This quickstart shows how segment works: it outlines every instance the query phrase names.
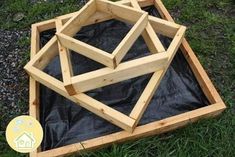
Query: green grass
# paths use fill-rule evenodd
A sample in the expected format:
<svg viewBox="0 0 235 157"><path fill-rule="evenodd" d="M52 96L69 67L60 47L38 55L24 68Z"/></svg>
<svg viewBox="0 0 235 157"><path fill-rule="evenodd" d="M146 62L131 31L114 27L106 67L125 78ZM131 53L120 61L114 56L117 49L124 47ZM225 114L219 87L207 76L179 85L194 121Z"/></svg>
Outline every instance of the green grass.
<svg viewBox="0 0 235 157"><path fill-rule="evenodd" d="M38 0L37 2L33 3L32 4L32 0L4 0L0 6L0 28L5 29L20 29L27 29L33 23L52 18L56 16L78 10L81 6L81 4L76 0L64 0L64 3L60 3L60 1L52 0L48 0L48 3L43 0ZM13 21L13 17L18 13L22 13L24 14L24 18L20 21L16 22Z"/></svg>
<svg viewBox="0 0 235 157"><path fill-rule="evenodd" d="M198 156L219 157L223 156L234 157L235 155L235 69L235 5L233 0L206 0L202 1L194 0L164 0L164 3L174 17L177 22L185 25L188 27L186 36L191 46L221 95L228 108L221 116L213 119L202 120L196 123L188 125L187 127L171 132L162 135L150 137L118 145L114 145L108 148L103 149L83 154L83 156L112 157L126 156L130 157L147 156L158 156L165 157L176 156L183 157ZM54 2L35 4L29 7L27 0L10 0L4 1L0 8L0 28L5 29L28 29L31 23L36 22L79 9L79 5L73 5L78 3L74 0L69 0L62 4ZM7 156L20 156L16 154L6 145L3 133L0 133L0 154ZM11 20L13 15L19 12L24 13L25 17L22 21L14 22ZM18 44L29 45L28 37L24 37Z"/></svg>

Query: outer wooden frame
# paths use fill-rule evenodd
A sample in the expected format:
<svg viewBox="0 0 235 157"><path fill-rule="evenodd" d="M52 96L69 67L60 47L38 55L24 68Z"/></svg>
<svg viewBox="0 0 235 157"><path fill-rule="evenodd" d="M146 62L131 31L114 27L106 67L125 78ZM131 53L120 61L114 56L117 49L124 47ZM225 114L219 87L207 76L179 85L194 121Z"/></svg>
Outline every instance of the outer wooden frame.
<svg viewBox="0 0 235 157"><path fill-rule="evenodd" d="M226 107L220 96L213 85L208 76L190 47L185 38L180 47L195 76L201 87L204 93L207 97L211 104L211 105L204 107L188 112L174 116L158 121L137 127L133 133L129 133L125 131L123 131L100 137L69 145L41 152L39 149L29 154L31 157L64 156L76 152L92 150L106 146L112 143L117 143L124 142L128 140L133 140L138 138L143 137L154 135L173 130L186 125L186 124L194 122L202 118L213 117L221 113ZM53 19L47 21L35 24L32 27L31 50L31 57L35 55L39 50L39 43L34 39L39 39L39 32L41 32L50 29L55 28L55 20ZM36 81L30 76L30 101L29 105L30 111L30 115L38 119L39 121L39 104L38 85ZM154 4L157 9L161 15L161 17L167 20L174 21L160 0L151 1L143 0L138 0L141 7L149 6ZM89 20L86 24L90 24L102 21L97 13L93 18ZM73 13L58 17L62 19L63 23L67 21L74 13ZM130 4L128 0L123 0L122 3L126 4Z"/></svg>

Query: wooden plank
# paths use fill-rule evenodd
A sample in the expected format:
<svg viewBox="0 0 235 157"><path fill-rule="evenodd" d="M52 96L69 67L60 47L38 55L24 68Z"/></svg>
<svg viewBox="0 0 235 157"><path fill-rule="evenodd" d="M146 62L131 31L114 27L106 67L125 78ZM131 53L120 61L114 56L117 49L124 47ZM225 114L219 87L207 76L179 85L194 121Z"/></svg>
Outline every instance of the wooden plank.
<svg viewBox="0 0 235 157"><path fill-rule="evenodd" d="M207 74L200 63L192 49L186 39L184 38L180 47L180 48L189 64L194 74L198 81L200 86L207 97L211 103L221 102L222 100L220 96L209 78ZM155 7L159 10L159 12L162 17L163 18L169 21L174 22L173 18L171 16L161 1L162 0L155 0L154 3ZM225 105L224 107L226 107Z"/></svg>
<svg viewBox="0 0 235 157"><path fill-rule="evenodd" d="M114 64L117 66L121 61L131 47L138 38L145 28L148 22L148 13L144 13L137 22L131 29L125 37L119 44L115 49L112 54L112 55L116 56L114 58Z"/></svg>
<svg viewBox="0 0 235 157"><path fill-rule="evenodd" d="M167 55L169 56L168 60L169 59L168 61L170 61L167 63L171 62L174 56L178 49L181 44L185 34L186 28L185 26L181 26L177 32L175 36L171 42L171 44L169 46L167 50Z"/></svg>
<svg viewBox="0 0 235 157"><path fill-rule="evenodd" d="M97 8L98 11L104 12L106 13L122 19L122 18L130 22L131 23L136 23L139 19L145 12L143 11L139 11L135 9L124 5L109 1L103 0L96 0Z"/></svg>
<svg viewBox="0 0 235 157"><path fill-rule="evenodd" d="M135 121L135 126L137 125L147 107L151 100L154 94L162 79L164 70L160 70L156 72L155 72L148 83L137 102L134 107L129 116L137 121ZM143 36L146 42L151 43L148 41L156 41L158 42L153 42L153 46L149 46L152 51L150 52L155 53L160 52L165 50L159 39L156 34L153 30L152 26L148 23L148 28L147 26L145 30L145 34L143 34ZM136 0L131 0L131 4L134 5L132 6L138 9L141 9L139 5ZM154 50L150 47L154 47L155 48ZM161 46L158 46L159 45Z"/></svg>
<svg viewBox="0 0 235 157"><path fill-rule="evenodd" d="M51 39L50 39L48 43L33 57L26 65L26 66L29 65L34 66L42 70L43 69L47 66L50 61L57 55L58 55L58 46L56 37L55 36Z"/></svg>
<svg viewBox="0 0 235 157"><path fill-rule="evenodd" d="M40 113L39 90L39 85L31 76L29 79L29 115L33 117L39 121L40 119ZM31 43L30 56L31 60L35 54L39 51L40 47L39 42L40 44L40 35L36 25L32 25L31 34ZM38 148L32 152L30 152L30 157L36 157L37 153L41 151L41 149L40 147Z"/></svg>
<svg viewBox="0 0 235 157"><path fill-rule="evenodd" d="M37 25L33 24L31 27L31 40L30 55L30 59L32 59L40 49L40 33L38 29Z"/></svg>
<svg viewBox="0 0 235 157"><path fill-rule="evenodd" d="M143 37L145 42L149 49L151 53L164 52L165 52L165 48L163 46L161 42L157 36L149 22L148 22L146 27L142 34ZM137 9L141 10L141 7L139 5L137 0L130 0L132 6Z"/></svg>
<svg viewBox="0 0 235 157"><path fill-rule="evenodd" d="M77 92L83 92L87 91L112 84L125 80L143 75L162 69L166 64L167 59L168 61L167 55L163 53L158 53L160 54L156 54L140 58L122 63L115 69L105 68L97 70L83 74L76 76L72 77L72 83Z"/></svg>
<svg viewBox="0 0 235 157"><path fill-rule="evenodd" d="M125 115L98 101L94 99L83 93L80 93L73 96L69 96L62 82L49 75L42 71L34 67L30 67L26 66L25 69L31 76L39 82L63 96L70 100L83 107L101 117L127 131L132 132L133 130L133 126L135 121L131 118Z"/></svg>
<svg viewBox="0 0 235 157"><path fill-rule="evenodd" d="M63 80L63 82L67 91L70 94L68 95L72 95L76 94L76 93L72 85L71 84L71 78L73 75L73 70L70 57L70 53L69 50L64 47L58 42L59 55L61 67L62 74ZM56 28L58 32L62 27L64 25L62 24L62 20L58 19L56 21Z"/></svg>
<svg viewBox="0 0 235 157"><path fill-rule="evenodd" d="M49 156L54 157L63 155L67 155L71 154L75 152L80 152L93 150L95 149L104 147L111 144L117 143L121 143L136 139L154 135L164 133L184 126L190 123L192 123L202 118L205 118L212 117L220 113L224 110L223 106L220 102L215 104L204 107L191 111L174 116L161 120L140 126L136 127L136 128L133 133L129 133L125 131L123 131L107 135L92 139L61 147L38 153L38 157L47 157Z"/></svg>
<svg viewBox="0 0 235 157"><path fill-rule="evenodd" d="M95 13L96 9L96 4L95 0L91 0L77 12L75 16L74 16L66 22L60 30L59 33L67 34L69 36L74 36L81 28L83 23L90 17Z"/></svg>
<svg viewBox="0 0 235 157"><path fill-rule="evenodd" d="M44 21L38 23L32 24L35 25L36 28L37 26L37 30L40 32L38 33L48 30L56 28L55 27L55 19L52 19Z"/></svg>
<svg viewBox="0 0 235 157"><path fill-rule="evenodd" d="M192 70L195 76L196 77L199 84L204 93L210 102L210 103L214 103L222 101L222 99L217 91L215 87L212 83L209 77L206 72L203 68L201 64L186 40L187 39L183 39L182 46L181 44L181 49Z"/></svg>
<svg viewBox="0 0 235 157"><path fill-rule="evenodd" d="M78 40L75 39L66 35L61 33L58 33L56 34L58 39L63 46L69 48L74 51L91 59L96 61L113 69L114 67L115 69L114 59L113 55L106 52L95 47Z"/></svg>
<svg viewBox="0 0 235 157"><path fill-rule="evenodd" d="M141 7L139 5L137 0L130 0L131 6L136 9L141 10Z"/></svg>
<svg viewBox="0 0 235 157"><path fill-rule="evenodd" d="M88 21L84 21L86 22L82 24L82 26L86 26L98 23L109 20L115 18L111 15L103 12L96 11L92 16L91 14L91 17L86 20Z"/></svg>
<svg viewBox="0 0 235 157"><path fill-rule="evenodd" d="M185 33L186 27L182 26L181 26L177 32L170 45L168 49L167 50L166 54L169 56L168 59L166 66L161 70L154 73L149 82L142 93L140 98L130 114L130 118L131 117L136 120L135 126L137 125L144 112L152 98L152 97L160 83L167 70L179 47L181 43Z"/></svg>
<svg viewBox="0 0 235 157"><path fill-rule="evenodd" d="M155 72L149 81L147 85L141 95L134 107L129 116L134 119L136 120L135 125L136 126L141 118L143 114L151 100L155 92L161 81L163 76L164 76L164 70L160 70L156 72Z"/></svg>
<svg viewBox="0 0 235 157"><path fill-rule="evenodd" d="M149 22L148 23L145 30L144 31L142 35L144 39L144 40L148 47L151 53L159 53L164 52L166 51L157 35L155 31L154 33L154 30Z"/></svg>
<svg viewBox="0 0 235 157"><path fill-rule="evenodd" d="M149 21L154 30L154 31L167 37L173 38L175 35L175 34L178 30L180 26L181 25L179 25L175 23L164 20L156 17L150 16L149 17Z"/></svg>

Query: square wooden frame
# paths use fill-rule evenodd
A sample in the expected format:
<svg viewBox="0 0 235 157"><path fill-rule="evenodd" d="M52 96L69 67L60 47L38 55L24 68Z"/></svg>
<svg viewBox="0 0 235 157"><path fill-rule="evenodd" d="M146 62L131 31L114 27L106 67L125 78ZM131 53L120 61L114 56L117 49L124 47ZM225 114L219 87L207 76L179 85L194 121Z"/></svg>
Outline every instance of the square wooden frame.
<svg viewBox="0 0 235 157"><path fill-rule="evenodd" d="M35 157L60 156L67 155L76 152L95 149L108 145L112 143L118 143L127 141L142 137L159 134L165 132L184 126L189 123L197 121L198 119L215 116L221 113L226 107L220 96L213 85L208 76L190 47L185 38L180 47L180 48L183 53L203 91L206 96L211 104L207 106L191 111L161 120L137 127L133 133L129 133L125 131L122 131L108 135L96 138L73 144L49 150L41 152L39 148L30 154L31 157ZM55 28L55 19L42 22L32 25L31 52L31 59L39 50L39 33L46 30L50 29ZM30 84L29 111L30 115L34 117L39 120L39 84L34 78L30 77ZM139 0L140 7L143 7L151 5L155 5L161 16L163 18L170 21L174 21L160 0ZM103 19L99 18L101 14L99 13L94 16L86 23L87 25L99 22L111 17L107 16ZM63 23L67 21L74 13L73 13L58 17L63 20ZM128 0L124 0L116 3L121 3L126 5L130 5L130 2Z"/></svg>
<svg viewBox="0 0 235 157"><path fill-rule="evenodd" d="M113 19L113 15L107 15L103 13L99 12L93 13L90 16L83 14L90 11L84 11L87 9L89 10L94 9L94 1L92 0L84 7L79 11L62 27L57 24L57 28L60 27L61 29L56 33L60 41L58 45L59 46L61 66L63 78L64 85L69 95L73 95L112 84L159 70L168 67L177 50L179 45L182 41L186 28L175 23L166 21L156 17L148 16L149 21L144 28L143 36L150 50L153 54L148 56L121 63L116 69L104 68L83 74L75 76L73 74L71 65L70 60L69 53L65 47L61 43L62 40L70 38L74 42L66 42L69 43L74 43L70 46L77 46L81 48L90 54L94 54L95 58L100 58L96 56L98 49L89 45L74 39L61 33L67 29L71 30L75 24L73 22L78 19L79 15L87 16L85 19L91 16L91 21L95 17L99 16L100 20L95 22L103 21L101 20ZM43 69L54 56L55 47L57 42L54 36L27 65L27 67L34 66L38 67L39 69ZM117 12L120 7L121 6L126 9L130 10L133 8L124 6L117 3L102 1L104 0L96 0L100 3L101 9L104 8L110 12L110 9L113 9ZM157 36L155 32L164 35L173 39L170 45L166 51L166 53L162 53L156 54L158 52L165 52L165 50ZM118 47L124 47L129 49L138 36L134 35L135 37L134 39L132 35L127 35L129 41L124 39L117 48L119 51L120 49ZM58 17L61 21L56 23L64 23L65 20ZM72 34L78 30L70 32L68 33ZM114 3L117 8L110 7L114 5ZM137 12L141 15L138 16L142 17L142 13ZM133 34L134 30L129 32L129 33ZM48 51L53 52L51 56ZM136 10L132 10L132 11L136 14ZM60 38L61 36L66 38ZM161 80L161 77L158 78ZM79 20L83 23L83 21ZM93 82L97 82L94 84Z"/></svg>
<svg viewBox="0 0 235 157"><path fill-rule="evenodd" d="M68 21L56 34L56 35L62 46L72 50L85 56L91 59L107 66L113 69L117 67L117 66L135 41L143 31L147 24L148 20L148 13L141 10L139 11L129 7L117 4L117 3L106 1L108 0L90 0L84 7L79 10L77 14ZM131 29L111 54L107 52L83 42L73 38L74 35L81 29L83 24L94 14L98 11L99 12L104 12L111 15L111 17L122 20L120 21L127 21L134 24Z"/></svg>

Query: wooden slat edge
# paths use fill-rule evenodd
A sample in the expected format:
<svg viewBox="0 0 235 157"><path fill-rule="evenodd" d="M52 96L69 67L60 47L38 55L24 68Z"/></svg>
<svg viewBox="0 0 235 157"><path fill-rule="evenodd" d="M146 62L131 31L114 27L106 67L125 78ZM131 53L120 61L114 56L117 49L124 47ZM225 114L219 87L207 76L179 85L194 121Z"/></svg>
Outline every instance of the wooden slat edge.
<svg viewBox="0 0 235 157"><path fill-rule="evenodd" d="M146 13L144 13L137 22L131 29L128 33L115 49L112 54L112 55L116 56L114 57L116 65L118 65L126 54L131 47L143 31L145 28L148 22L148 14Z"/></svg>
<svg viewBox="0 0 235 157"><path fill-rule="evenodd" d="M119 65L116 69L104 68L100 69L90 72L72 77L72 83L77 91L78 93L87 91L112 84L132 78L147 74L161 69L165 67L168 59L168 57L166 53L158 53L160 54L155 54L148 56L129 61L119 64ZM94 81L96 82L94 85Z"/></svg>
<svg viewBox="0 0 235 157"><path fill-rule="evenodd" d="M59 55L60 62L62 75L63 81L64 84L66 89L70 96L76 94L76 92L72 85L71 84L71 78L73 75L73 70L71 62L70 54L69 50L61 45L60 42L56 42L58 43ZM58 19L56 21L56 31L59 31L61 29L63 25L62 20Z"/></svg>
<svg viewBox="0 0 235 157"><path fill-rule="evenodd" d="M57 40L55 36L53 38L48 41L50 42L47 42L45 46L39 50L37 54L26 64L24 68L28 66L35 66L39 68L39 69L43 69L51 60L52 59L58 54L58 49ZM45 56L46 55L48 56Z"/></svg>
<svg viewBox="0 0 235 157"><path fill-rule="evenodd" d="M125 131L123 131L96 138L90 140L84 141L78 143L72 144L58 148L53 149L39 153L37 157L45 157L49 156L53 157L58 156L71 154L75 152L88 151L106 146L110 144L117 143L125 142L129 140L133 140L141 137L141 138L166 132L169 131L182 127L189 123L192 123L202 118L206 118L215 116L219 114L225 109L223 103L224 102L221 102L201 108L174 116L161 120L144 125L136 127L136 128L133 133L129 133Z"/></svg>
<svg viewBox="0 0 235 157"><path fill-rule="evenodd" d="M158 71L153 74L147 85L141 95L134 107L129 116L134 119L136 120L135 125L136 126L141 118L143 114L151 100L157 88L160 83L162 78L165 73L166 72L164 72L166 68L163 69Z"/></svg>
<svg viewBox="0 0 235 157"><path fill-rule="evenodd" d="M90 0L72 17L68 20L58 32L61 33L66 34L70 36L72 36L76 34L81 28L83 23L91 16L95 13L96 9L96 1L94 0Z"/></svg>
<svg viewBox="0 0 235 157"><path fill-rule="evenodd" d="M104 12L111 15L115 17L120 17L121 19L125 19L127 21L131 23L133 22L135 23L145 12L142 10L138 10L131 7L126 6L119 3L114 2L105 0L96 0L97 10L103 12Z"/></svg>
<svg viewBox="0 0 235 157"><path fill-rule="evenodd" d="M61 33L56 33L56 35L61 44L65 47L66 47L71 50L75 51L75 52L80 54L100 63L113 69L117 66L116 65L114 62L114 58L113 55L107 52L93 46L81 41L75 39L71 37Z"/></svg>
<svg viewBox="0 0 235 157"><path fill-rule="evenodd" d="M164 52L165 50L165 49L162 44L156 33L154 31L152 27L149 22L148 22L146 27L142 34L143 37L146 45L147 45L151 53ZM137 9L141 10L141 8L138 2L139 1L134 0L130 0L131 4L131 6Z"/></svg>
<svg viewBox="0 0 235 157"><path fill-rule="evenodd" d="M152 98L153 95L160 83L167 70L179 47L180 46L185 33L186 27L182 26L178 29L178 30L169 47L167 50L166 54L169 56L168 59L166 66L161 70L154 73L144 90L136 104L132 111L131 110L130 117L131 117L136 120L135 126L136 125L137 125L144 112L148 105L148 104Z"/></svg>
<svg viewBox="0 0 235 157"><path fill-rule="evenodd" d="M39 121L40 119L40 113L39 90L39 84L31 77L29 77L29 115L33 117ZM30 58L33 58L34 54L35 56L38 51L39 51L40 47L40 34L36 25L32 25L31 30L31 45L30 54ZM32 157L36 157L37 155L41 150L41 149L39 146L37 149L32 152L29 153L29 156Z"/></svg>

